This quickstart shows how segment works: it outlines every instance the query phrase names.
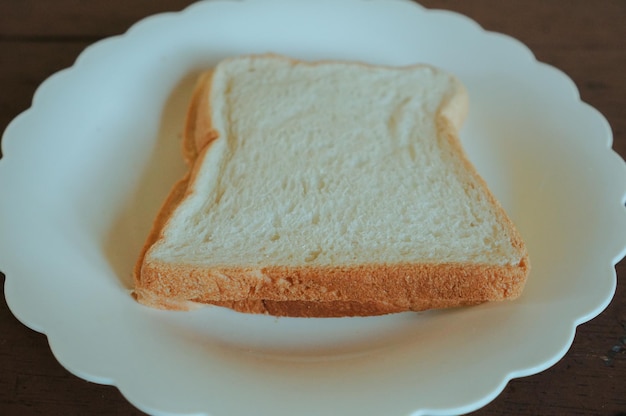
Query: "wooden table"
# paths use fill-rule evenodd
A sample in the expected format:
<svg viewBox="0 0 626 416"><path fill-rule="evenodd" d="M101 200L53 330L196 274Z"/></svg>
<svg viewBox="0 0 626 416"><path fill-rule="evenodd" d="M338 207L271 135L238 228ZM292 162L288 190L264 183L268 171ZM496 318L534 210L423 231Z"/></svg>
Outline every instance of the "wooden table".
<svg viewBox="0 0 626 416"><path fill-rule="evenodd" d="M423 0L425 7L455 10L471 17L487 29L511 35L529 46L538 59L558 67L570 76L579 88L582 98L604 114L613 128L615 151L626 157L626 0L549 0ZM36 87L49 75L72 64L77 55L88 45L102 38L122 33L136 20L157 12L179 10L193 2L189 0L125 0L93 1L67 0L0 0L0 127L3 131L9 121L29 106ZM598 317L578 329L574 343L565 357L553 367L539 374L511 381L502 394L474 415L626 415L626 284L618 284L617 293L609 307ZM18 322L9 311L3 297L0 303L0 415L109 415L113 414L140 415L121 395L116 388L89 383L70 374L55 360L48 347L45 336L30 330ZM626 276L626 261L617 265L618 275Z"/></svg>

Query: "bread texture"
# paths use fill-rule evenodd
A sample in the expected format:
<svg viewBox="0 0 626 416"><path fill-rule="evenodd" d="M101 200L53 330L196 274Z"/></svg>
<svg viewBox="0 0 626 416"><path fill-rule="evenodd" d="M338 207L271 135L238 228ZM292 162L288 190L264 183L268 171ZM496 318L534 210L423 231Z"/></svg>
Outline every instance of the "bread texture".
<svg viewBox="0 0 626 416"><path fill-rule="evenodd" d="M183 154L190 167L189 173L175 185L155 221L135 269L135 298L143 304L164 309L188 309L203 303L224 306L243 312L302 317L360 316L461 306L514 298L521 295L530 266L525 245L515 227L466 156L457 135L467 113L468 101L465 89L455 77L429 65L392 68L345 62L304 62L273 55L228 58L200 77L191 100L184 131Z"/></svg>

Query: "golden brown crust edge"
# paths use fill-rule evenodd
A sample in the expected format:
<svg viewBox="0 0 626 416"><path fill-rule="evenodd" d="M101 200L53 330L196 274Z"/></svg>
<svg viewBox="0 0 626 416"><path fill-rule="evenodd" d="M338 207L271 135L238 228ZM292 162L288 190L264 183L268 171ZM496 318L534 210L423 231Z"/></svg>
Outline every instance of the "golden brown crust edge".
<svg viewBox="0 0 626 416"><path fill-rule="evenodd" d="M464 100L468 100L464 89L459 97L448 97L442 102L441 106L438 110L438 116L436 122L439 136L447 140L453 152L456 152L456 158L462 162L466 172L472 177L485 194L490 204L493 208L498 222L504 225L504 229L508 231L508 236L511 242L512 246L516 249L521 260L519 263L527 275L530 270L530 262L527 250L524 242L516 227L500 203L495 197L489 188L485 180L479 174L475 167L468 158L459 138L457 130L460 126L458 123L465 117L465 113L453 120L450 118L455 116L448 111L458 105L455 99Z"/></svg>
<svg viewBox="0 0 626 416"><path fill-rule="evenodd" d="M217 135L211 127L210 119L205 118L199 119L200 110L207 110L208 98L213 71L209 70L200 75L194 87L184 123L182 146L182 154L190 169L182 179L175 183L159 210L133 270L134 284L135 290L131 293L138 301L148 304L155 302L154 306L163 309L173 309L165 306L167 302L163 301L161 306L156 300L149 302L142 302L144 296L140 295L143 291L142 268L146 255L155 242L161 238L162 231L173 211L189 192L188 187L193 175L200 166L194 162L202 159L194 138L200 136L217 138Z"/></svg>
<svg viewBox="0 0 626 416"><path fill-rule="evenodd" d="M331 302L338 301L379 302L408 310L421 310L425 301L433 301L450 303L479 302L514 298L520 294L526 277L527 264L504 266L491 266L468 264L380 264L318 267L296 266L276 266L260 268L200 268L190 265L153 264L148 262L143 265L141 289L161 297L167 297L173 300L207 303L252 300ZM160 279L161 275L168 275L166 280Z"/></svg>
<svg viewBox="0 0 626 416"><path fill-rule="evenodd" d="M188 187L211 142L218 137L209 117L197 117L210 115L209 97L212 71L208 71L200 77L194 90L185 125L183 152L191 168L190 173L173 188L156 219L135 269L135 298L142 303L156 308L185 310L200 304L214 304L249 313L266 313L279 316L327 317L336 316L361 316L471 305L489 301L517 298L522 292L530 266L525 246L515 227L464 153L456 132L464 114L451 121L446 113L450 100L444 101L439 111L438 124L442 134L489 197L490 201L497 209L497 215L511 232L510 237L513 244L520 252L521 260L518 265L492 266L465 264L428 264L366 265L316 268L304 267L288 267L201 269L191 266L163 264L154 264L144 261L145 254L158 239L171 213L189 191ZM166 281L160 279L160 275L168 275Z"/></svg>

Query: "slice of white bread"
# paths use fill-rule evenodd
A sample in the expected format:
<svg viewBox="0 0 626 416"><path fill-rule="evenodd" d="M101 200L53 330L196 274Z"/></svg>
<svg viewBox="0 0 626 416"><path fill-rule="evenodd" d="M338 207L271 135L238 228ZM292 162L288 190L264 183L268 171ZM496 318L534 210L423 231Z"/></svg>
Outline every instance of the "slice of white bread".
<svg viewBox="0 0 626 416"><path fill-rule="evenodd" d="M516 229L463 152L457 133L467 113L467 95L460 81L443 71L427 65L395 68L340 62L307 63L273 55L228 58L200 77L192 99L185 128L184 151L191 172L175 186L157 218L135 270L135 298L143 304L166 309L187 309L198 303L227 306L240 311L292 316L354 316L458 306L514 298L521 293L530 267L525 246Z"/></svg>

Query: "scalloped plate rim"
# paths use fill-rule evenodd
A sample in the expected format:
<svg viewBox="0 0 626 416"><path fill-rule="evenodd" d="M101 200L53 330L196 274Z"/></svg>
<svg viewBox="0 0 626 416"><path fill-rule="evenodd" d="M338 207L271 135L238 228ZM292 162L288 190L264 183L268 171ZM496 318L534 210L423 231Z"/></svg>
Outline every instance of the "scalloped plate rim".
<svg viewBox="0 0 626 416"><path fill-rule="evenodd" d="M17 139L20 123L25 123L31 119L36 119L38 97L45 93L47 86L57 82L64 77L69 79L73 72L82 65L80 58L100 48L102 44L112 40L122 42L137 31L143 30L142 26L147 22L151 25L158 23L155 18L166 15L170 18L178 19L186 13L190 14L196 9L212 3L239 3L232 0L212 0L212 1L193 3L183 10L178 12L166 12L144 18L134 24L123 34L103 39L94 43L81 52L73 65L49 76L36 90L31 107L16 116L9 124L3 134L2 146L9 149L0 162L0 175L6 175L8 167L6 161L13 157L11 148L14 144L6 145ZM570 340L564 344L560 354L555 355L552 362L545 362L531 369L515 369L506 373L498 388L488 397L477 399L474 403L470 403L463 407L463 411L470 411L480 407L497 397L511 379L538 373L550 367L560 360L570 347L574 337L576 327L592 319L603 311L609 304L613 296L617 281L614 266L612 272L613 291L602 304L597 305L595 310L583 316L578 316L572 323ZM509 43L516 42L518 50L522 46L530 55L534 64L544 65L554 70L572 86L576 100L586 105L595 112L597 117L601 117L608 128L605 143L608 150L617 155L623 166L624 162L612 148L613 138L608 121L596 108L581 100L579 90L569 76L559 69L551 65L538 61L530 49L523 43L509 35L487 31L475 21L461 14L445 10L446 14L455 15L475 24L476 28L484 33L505 37ZM4 292L10 309L15 316L27 326L38 332L47 334L46 328L41 327L33 322L23 322L20 313ZM626 253L626 242L623 248L613 256L613 266L621 260ZM17 281L10 271L6 272L5 291L12 283ZM141 409L143 405L122 392L124 396L136 406ZM425 14L436 10L429 9L419 6ZM436 414L447 414L445 410L431 410ZM66 368L75 373L70 363L65 363ZM11 263L8 259L4 259L2 267ZM622 204L626 199L626 190L621 197ZM114 385L118 383L115 379L111 379L109 384ZM55 346L51 344L51 349L56 358ZM355 5L363 0L351 0ZM88 379L84 374L78 376ZM412 3L405 0L398 0L403 2ZM8 193L8 191L0 191L0 193ZM425 414L419 411L415 414ZM424 408L423 412L429 411Z"/></svg>

